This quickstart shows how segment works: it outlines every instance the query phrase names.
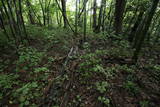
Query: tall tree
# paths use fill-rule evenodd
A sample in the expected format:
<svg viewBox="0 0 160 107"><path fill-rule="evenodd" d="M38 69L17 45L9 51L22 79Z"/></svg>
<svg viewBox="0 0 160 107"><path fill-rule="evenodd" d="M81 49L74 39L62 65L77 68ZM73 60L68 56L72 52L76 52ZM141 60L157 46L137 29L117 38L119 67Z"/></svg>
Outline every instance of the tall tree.
<svg viewBox="0 0 160 107"><path fill-rule="evenodd" d="M97 0L94 0L93 7L93 31L97 30L96 29L97 23Z"/></svg>
<svg viewBox="0 0 160 107"><path fill-rule="evenodd" d="M84 9L84 39L82 40L86 41L86 30L87 26L86 28L87 24L87 15L86 8L87 0L84 0L84 5L83 3Z"/></svg>
<svg viewBox="0 0 160 107"><path fill-rule="evenodd" d="M77 32L78 28L77 29L78 25L78 0L76 0L76 8L75 12L76 10L75 15L75 35L77 35L77 34L78 30Z"/></svg>
<svg viewBox="0 0 160 107"><path fill-rule="evenodd" d="M142 44L143 43L145 38L146 38L147 31L149 30L150 25L152 21L152 19L154 15L159 2L159 0L153 0L152 3L152 5L148 13L141 24L141 25L137 31L136 36L137 37L135 41L136 42L135 46L135 50L136 49L134 53L133 60L135 63L137 61L140 50L141 50Z"/></svg>
<svg viewBox="0 0 160 107"><path fill-rule="evenodd" d="M26 5L28 9L28 13L30 24L35 24L34 14L31 8L31 4L29 0L26 0Z"/></svg>
<svg viewBox="0 0 160 107"><path fill-rule="evenodd" d="M139 14L134 25L131 29L131 31L129 35L129 38L128 38L131 43L135 37L135 33L139 25L142 20L144 12L142 9L139 13Z"/></svg>
<svg viewBox="0 0 160 107"><path fill-rule="evenodd" d="M66 0L61 0L62 8L62 14L63 16L64 28L68 27L67 26L67 19L66 6Z"/></svg>
<svg viewBox="0 0 160 107"><path fill-rule="evenodd" d="M39 0L39 2L41 7L43 18L43 25L45 26L46 25L46 21L45 8L46 1L44 2L43 0Z"/></svg>
<svg viewBox="0 0 160 107"><path fill-rule="evenodd" d="M127 0L116 0L115 9L115 18L114 22L115 32L116 34L120 34L122 31L123 15L125 9L126 1Z"/></svg>
<svg viewBox="0 0 160 107"><path fill-rule="evenodd" d="M6 30L6 28L3 21L2 16L3 11L1 7L0 9L0 28L2 28L4 33L6 36L8 40L10 40L9 36Z"/></svg>
<svg viewBox="0 0 160 107"><path fill-rule="evenodd" d="M101 0L101 4L99 14L98 20L98 24L96 28L96 32L99 33L101 29L103 16L103 12L105 8L106 4L106 0Z"/></svg>
<svg viewBox="0 0 160 107"><path fill-rule="evenodd" d="M20 18L20 22L22 26L23 32L25 36L25 39L28 40L29 43L29 41L26 29L23 16L22 13L22 0L19 0L19 12Z"/></svg>

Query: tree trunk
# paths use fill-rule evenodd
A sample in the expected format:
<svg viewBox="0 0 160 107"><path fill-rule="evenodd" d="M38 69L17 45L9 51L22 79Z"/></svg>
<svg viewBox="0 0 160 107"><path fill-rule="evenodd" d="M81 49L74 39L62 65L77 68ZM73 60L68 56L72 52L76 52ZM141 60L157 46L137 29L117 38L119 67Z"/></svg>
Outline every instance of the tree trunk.
<svg viewBox="0 0 160 107"><path fill-rule="evenodd" d="M115 9L115 23L114 21L115 32L116 34L120 34L122 31L123 15L125 9L126 1L124 0L116 0Z"/></svg>
<svg viewBox="0 0 160 107"><path fill-rule="evenodd" d="M136 36L139 38L135 40L137 40L137 45L136 43L135 49L136 49L134 53L133 60L135 62L137 62L139 53L141 49L142 46L142 42L143 43L146 36L148 30L152 21L152 19L154 15L159 2L159 0L153 0L151 8L149 11L149 13L147 15L144 20L144 23L141 23L145 25L141 27L140 26L140 30L138 30L142 32L139 32L136 34L140 36Z"/></svg>
<svg viewBox="0 0 160 107"><path fill-rule="evenodd" d="M64 28L67 28L67 21L66 17L67 19L66 6L66 0L61 0L62 8L62 12L64 25Z"/></svg>
<svg viewBox="0 0 160 107"><path fill-rule="evenodd" d="M8 40L10 40L9 36L4 25L4 23L2 17L2 9L0 9L0 28L2 28L4 33L6 36Z"/></svg>
<svg viewBox="0 0 160 107"><path fill-rule="evenodd" d="M94 0L93 7L93 31L95 32L97 24L97 0Z"/></svg>
<svg viewBox="0 0 160 107"><path fill-rule="evenodd" d="M20 19L23 30L24 36L25 34L25 39L28 40L28 43L29 41L26 29L24 22L23 16L22 13L22 2L23 1L19 0L19 11Z"/></svg>
<svg viewBox="0 0 160 107"><path fill-rule="evenodd" d="M103 14L105 3L106 5L106 0L102 0L101 3L101 5L99 13L98 24L96 30L97 33L99 33L101 29L102 23Z"/></svg>
<svg viewBox="0 0 160 107"><path fill-rule="evenodd" d="M77 37L78 27L78 0L76 0L76 5L75 3L76 7L75 18L75 34Z"/></svg>
<svg viewBox="0 0 160 107"><path fill-rule="evenodd" d="M159 19L160 14L156 14L158 15L154 17L156 18L154 18L149 30L147 34L147 41L149 42L150 41L150 37L152 34L156 25L160 23L157 23L158 17Z"/></svg>
<svg viewBox="0 0 160 107"><path fill-rule="evenodd" d="M30 4L29 0L27 0L26 3L26 5L28 9L28 13L30 24L35 24L35 22L32 10L31 9L31 2Z"/></svg>
<svg viewBox="0 0 160 107"><path fill-rule="evenodd" d="M86 8L87 0L84 0L84 39L83 39L85 43L86 39L86 31L87 21L87 17Z"/></svg>
<svg viewBox="0 0 160 107"><path fill-rule="evenodd" d="M3 0L1 0L2 5L6 14L9 24L10 30L11 30L11 34L13 37L15 41L16 47L18 43L18 41L16 37L16 33L15 35L14 29L12 23L12 21L10 20L12 20L7 10L7 6L6 8L5 4Z"/></svg>
<svg viewBox="0 0 160 107"><path fill-rule="evenodd" d="M129 23L125 32L128 34L131 33L129 32L132 26L132 25L136 18L138 12L139 6L137 6L132 17L129 21L128 23Z"/></svg>
<svg viewBox="0 0 160 107"><path fill-rule="evenodd" d="M42 1L40 0L39 1L42 11L43 17L43 23L44 27L46 25L46 21L45 8L43 6L43 0Z"/></svg>
<svg viewBox="0 0 160 107"><path fill-rule="evenodd" d="M128 38L129 42L133 42L133 38L134 39L136 34L135 34L139 25L140 25L140 21L141 22L143 17L144 11L140 11L140 12L136 21L134 25L131 29L131 31Z"/></svg>

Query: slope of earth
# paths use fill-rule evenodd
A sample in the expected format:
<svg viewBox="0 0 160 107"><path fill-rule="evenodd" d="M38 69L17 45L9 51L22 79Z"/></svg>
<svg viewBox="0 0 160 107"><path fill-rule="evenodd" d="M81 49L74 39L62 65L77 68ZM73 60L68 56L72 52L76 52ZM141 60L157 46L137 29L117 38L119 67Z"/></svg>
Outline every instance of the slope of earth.
<svg viewBox="0 0 160 107"><path fill-rule="evenodd" d="M12 107L26 106L35 107L39 106L46 107L139 107L157 107L160 103L159 101L160 97L160 63L158 59L160 59L160 46L149 47L145 47L142 52L138 62L135 66L131 60L133 51L127 41L123 40L115 40L99 35L88 35L87 41L81 45L81 40L82 36L75 37L73 34L66 30L58 30L56 29L48 30L44 28L34 27L29 27L28 31L30 35L30 46L19 46L17 52L15 50L11 44L1 46L0 65L0 105Z"/></svg>

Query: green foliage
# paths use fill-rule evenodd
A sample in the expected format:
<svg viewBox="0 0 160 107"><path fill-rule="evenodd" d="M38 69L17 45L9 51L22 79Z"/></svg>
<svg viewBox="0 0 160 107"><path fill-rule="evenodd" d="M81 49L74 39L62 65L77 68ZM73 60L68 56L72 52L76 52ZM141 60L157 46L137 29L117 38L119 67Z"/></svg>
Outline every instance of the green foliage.
<svg viewBox="0 0 160 107"><path fill-rule="evenodd" d="M46 72L49 71L48 68L44 67L38 67L40 68L35 68L34 72L37 73L43 72L46 71Z"/></svg>
<svg viewBox="0 0 160 107"><path fill-rule="evenodd" d="M112 57L130 57L132 55L131 52L132 51L127 51L127 49L123 47L119 46L120 47L116 47L105 50L96 50L96 53L100 55L104 55Z"/></svg>
<svg viewBox="0 0 160 107"><path fill-rule="evenodd" d="M7 43L8 43L7 37L6 36L2 31L0 28L0 36L1 34L0 41L0 46L5 46L6 44Z"/></svg>
<svg viewBox="0 0 160 107"><path fill-rule="evenodd" d="M78 102L81 102L82 100L80 95L77 95L76 98Z"/></svg>
<svg viewBox="0 0 160 107"><path fill-rule="evenodd" d="M48 64L52 64L55 60L53 57L48 57Z"/></svg>
<svg viewBox="0 0 160 107"><path fill-rule="evenodd" d="M135 75L131 74L127 76L127 80L130 81L136 81L137 79L137 77Z"/></svg>
<svg viewBox="0 0 160 107"><path fill-rule="evenodd" d="M126 65L121 65L123 66L118 66L118 69L122 71L124 71L128 73L134 73L134 69L130 67L129 67Z"/></svg>
<svg viewBox="0 0 160 107"><path fill-rule="evenodd" d="M4 70L5 66L4 64L0 64L0 72L2 72ZM1 63L2 63L2 62L1 61Z"/></svg>
<svg viewBox="0 0 160 107"><path fill-rule="evenodd" d="M140 106L143 107L149 107L149 101L143 100L145 101L140 101Z"/></svg>
<svg viewBox="0 0 160 107"><path fill-rule="evenodd" d="M105 72L102 73L107 77L114 77L116 74L117 73L122 71L127 73L130 74L134 73L134 68L130 67L129 67L126 65L121 65L123 66L119 65L114 65L116 66L106 67Z"/></svg>
<svg viewBox="0 0 160 107"><path fill-rule="evenodd" d="M151 74L153 78L159 81L160 79L160 65L156 64L157 65L151 64L147 65L146 64L145 69L146 69L150 72L152 72L152 74Z"/></svg>
<svg viewBox="0 0 160 107"><path fill-rule="evenodd" d="M80 72L81 78L89 78L94 74L92 73L97 72L98 73L103 71L103 67L100 65L101 59L98 58L96 54L92 53L87 53L87 54L80 56L80 57L82 61L79 65L79 69L78 72ZM84 49L89 49L89 47L87 43L86 43L84 47L86 48Z"/></svg>
<svg viewBox="0 0 160 107"><path fill-rule="evenodd" d="M108 51L106 50L96 50L95 53L96 55L101 56L105 55Z"/></svg>
<svg viewBox="0 0 160 107"><path fill-rule="evenodd" d="M89 50L91 46L90 45L88 42L85 42L82 46L83 48L87 50L88 49Z"/></svg>
<svg viewBox="0 0 160 107"><path fill-rule="evenodd" d="M7 96L5 95L10 93L8 92L13 89L12 88L15 86L13 85L18 85L19 81L17 81L17 78L20 76L16 74L1 74L0 77L0 91L1 89L0 96L0 100L2 100L4 96Z"/></svg>
<svg viewBox="0 0 160 107"><path fill-rule="evenodd" d="M140 68L133 66L120 64L121 60L125 62L127 59L131 59L133 50L130 43L126 40L136 21L138 14L143 10L146 16L149 13L145 10L152 6L150 0L127 0L126 5L125 14L123 20L123 35L115 35L113 27L114 19L114 12L115 1L111 0L106 1L105 11L101 13L107 13L107 17L102 17L106 20L100 24L105 24L105 31L95 35L92 31L92 22L93 20L87 21L87 26L85 30L87 31L86 40L77 52L80 55L69 57L69 63L66 65L64 74L61 75L60 71L66 56L71 47L80 45L75 41L83 40L80 32L82 31L84 19L82 21L84 13L78 13L78 28L79 34L76 36L67 28L72 27L74 31L75 24L74 20L75 16L75 10L72 10L74 2L72 0L66 4L68 23L72 26L69 26L65 29L61 28L64 19L62 14L55 1L49 0L42 0L42 9L38 0L29 0L32 5L28 7L25 0L22 3L22 13L30 42L32 47L26 46L15 46L9 27L9 21L13 22L10 14L8 19L1 1L0 4L1 10L3 11L1 15L4 21L5 27L11 39L9 42L4 34L2 29L0 27L0 47L4 48L4 54L6 50L7 55L0 57L0 77L0 100L8 100L4 106L14 106L26 107L39 106L43 94L42 89L46 89L50 85L49 81L53 79L54 86L51 86L52 97L47 95L47 100L53 98L55 105L51 105L54 107L59 107L62 102L58 101L66 97L63 95L69 86L72 95L67 100L72 102L75 106L84 106L91 103L90 101L93 101L93 107L97 99L94 95L92 96L92 92L96 92L95 95L99 94L104 96L98 96L98 100L104 106L109 107L111 103L112 97L105 97L105 93L110 92L114 95L114 88L106 80L112 81L112 80L120 80L117 86L122 86L122 81L127 81L123 84L123 88L132 95L136 95L140 90L136 83L138 76L133 74L139 73L137 71L141 70L142 62ZM142 59L147 60L153 65L146 67L148 71L153 71L148 74L154 74L154 78L160 79L160 65L154 63L156 59L146 58L142 56ZM157 38L154 33L160 33L156 28L159 24L153 22L150 28L154 31L149 31L151 40L155 39ZM20 25L17 26L13 23L11 23L12 28L21 29L17 31L14 31L16 38L18 38L24 42L26 42L25 38L20 38L24 34L17 35L19 31L23 30ZM30 8L36 25L28 25L30 16L29 17ZM7 54L13 53L13 55L16 49L16 55L12 56L19 56L16 61L8 58ZM139 102L139 106L145 107L149 106L149 101L145 100ZM90 13L90 5L93 5L93 1L90 0L87 5L88 14ZM17 7L13 5L13 16L17 19L15 11ZM80 1L79 8L83 10L83 1ZM46 25L43 25L43 18L46 18ZM93 15L89 14L87 16L88 20ZM83 81L84 90L80 88ZM160 18L157 18L158 14L153 18L156 20ZM70 105L72 107L74 106L69 102L66 106ZM15 19L15 23L19 23L19 21ZM63 59L59 59L56 57L62 57ZM88 100L83 103L84 99ZM99 5L96 9L100 9ZM158 7L157 13L159 13L159 9ZM5 4L7 6L6 2L8 1L5 0ZM79 94L77 96L77 89ZM38 23L39 20L42 24ZM157 54L157 60L159 57ZM121 91L117 90L115 91L119 92ZM18 5L18 0L16 4ZM95 49L99 50L94 51Z"/></svg>
<svg viewBox="0 0 160 107"><path fill-rule="evenodd" d="M22 106L26 106L34 104L35 105L34 103L36 102L31 102L35 99L37 99L41 97L42 95L42 93L39 93L40 89L40 88L37 82L30 82L32 83L28 83L24 85L20 88L17 89L13 94L14 99L13 100L14 103L19 103L20 105L20 106L24 107Z"/></svg>
<svg viewBox="0 0 160 107"><path fill-rule="evenodd" d="M130 48L129 42L124 40L119 41L119 44L118 45L124 48Z"/></svg>
<svg viewBox="0 0 160 107"><path fill-rule="evenodd" d="M43 53L42 52L38 52L35 48L30 48L32 47L27 48L22 46L20 47L18 53L19 51L19 58L17 62L17 70L26 70L37 65L38 65L38 64L41 60L43 56Z"/></svg>
<svg viewBox="0 0 160 107"><path fill-rule="evenodd" d="M114 66L112 67L106 67L105 72L103 72L106 77L113 77L116 73L118 69Z"/></svg>
<svg viewBox="0 0 160 107"><path fill-rule="evenodd" d="M34 74L34 77L32 78L29 79L31 80L37 81L41 80L39 81L43 80L47 82L48 81L46 81L49 75L49 69L46 67L38 67L33 69L35 70L32 72L31 72L33 76Z"/></svg>
<svg viewBox="0 0 160 107"><path fill-rule="evenodd" d="M136 84L131 81L127 81L123 86L127 91L133 95L135 95L139 93L139 88Z"/></svg>
<svg viewBox="0 0 160 107"><path fill-rule="evenodd" d="M107 91L109 87L109 83L105 81L101 81L103 82L98 82L94 85L96 85L96 90L97 90L101 93L103 93Z"/></svg>
<svg viewBox="0 0 160 107"><path fill-rule="evenodd" d="M40 37L41 38L46 38L50 36L53 36L53 31L50 30L46 27L41 27L33 25L29 25L28 27L27 25L27 30L30 36L31 34L32 38Z"/></svg>
<svg viewBox="0 0 160 107"><path fill-rule="evenodd" d="M108 98L99 96L98 98L98 102L99 101L104 104L106 105L104 106L110 107L110 100Z"/></svg>
<svg viewBox="0 0 160 107"><path fill-rule="evenodd" d="M98 59L96 55L97 54L92 53L88 53L90 54L87 54L80 57L85 61L80 64L80 69L82 70L86 70L84 69L88 68L89 71L93 69L89 69L90 68L95 65L99 64L101 60L102 59Z"/></svg>
<svg viewBox="0 0 160 107"><path fill-rule="evenodd" d="M154 65L153 68L153 70L158 71L160 71L160 65Z"/></svg>
<svg viewBox="0 0 160 107"><path fill-rule="evenodd" d="M101 73L105 73L105 70L102 65L96 65L92 68L94 72Z"/></svg>
<svg viewBox="0 0 160 107"><path fill-rule="evenodd" d="M75 105L81 104L79 103L82 102L81 96L79 95L75 95L77 96L73 99L72 103ZM71 103L70 104L71 106Z"/></svg>

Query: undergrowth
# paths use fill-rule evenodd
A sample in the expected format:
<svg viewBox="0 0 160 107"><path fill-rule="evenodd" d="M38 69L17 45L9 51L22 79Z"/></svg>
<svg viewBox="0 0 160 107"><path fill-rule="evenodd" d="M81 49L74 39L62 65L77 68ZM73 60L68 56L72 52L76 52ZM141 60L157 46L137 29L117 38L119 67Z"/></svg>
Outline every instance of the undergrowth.
<svg viewBox="0 0 160 107"><path fill-rule="evenodd" d="M77 55L71 56L69 58L69 63L65 68L64 63L70 50L75 44L78 45L77 40L81 40L81 38L77 38L74 42L74 35L70 31L62 29L58 29L50 30L47 28L38 27L34 26L28 26L27 29L32 43L28 46L21 45L17 48L17 52L13 53L7 53L10 55L12 54L13 59L7 56L6 53L2 53L0 61L0 105L17 106L23 107L26 106L33 107L37 107L41 105L44 100L51 96L50 100L53 100L52 105L55 107L59 107L66 96L65 95L69 90L70 94L67 100L67 105L68 107L72 106L76 107L81 106L83 107L92 105L94 106L98 105L101 107L111 107L119 103L130 103L134 100L136 106L146 107L155 105L150 96L145 90L151 90L143 83L150 82L148 78L152 78L152 83L158 83L151 88L159 87L160 67L159 63L156 63L157 59L153 57L148 57L146 56L142 57L137 65L130 64L133 51L130 46L130 44L121 38L107 34L108 33L99 35L93 34L88 37L88 41L82 44L84 45L78 47ZM64 68L66 69L63 75L60 74L63 69ZM120 40L112 42L112 38ZM155 97L157 100L159 97L153 94ZM36 43L35 38L39 38ZM3 40L1 43L4 44ZM67 86L69 89L66 89ZM147 78L147 80L143 79ZM8 49L9 47L5 48Z"/></svg>

